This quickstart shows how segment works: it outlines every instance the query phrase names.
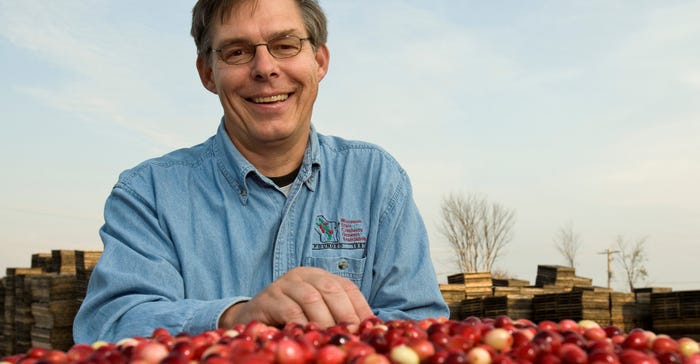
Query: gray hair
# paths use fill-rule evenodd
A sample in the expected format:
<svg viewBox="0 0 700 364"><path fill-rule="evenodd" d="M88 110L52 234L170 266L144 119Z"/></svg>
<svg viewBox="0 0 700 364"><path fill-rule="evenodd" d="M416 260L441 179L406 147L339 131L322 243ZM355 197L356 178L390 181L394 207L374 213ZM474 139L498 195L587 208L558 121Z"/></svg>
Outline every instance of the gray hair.
<svg viewBox="0 0 700 364"><path fill-rule="evenodd" d="M236 8L248 1L253 1L253 7L257 4L257 0L198 0L192 11L192 17L191 34L194 39L198 55L208 58L212 47L212 35L211 33L213 21L217 20L223 23ZM315 49L320 46L326 44L327 40L327 19L323 10L317 0L295 0L301 11L303 21L311 44Z"/></svg>

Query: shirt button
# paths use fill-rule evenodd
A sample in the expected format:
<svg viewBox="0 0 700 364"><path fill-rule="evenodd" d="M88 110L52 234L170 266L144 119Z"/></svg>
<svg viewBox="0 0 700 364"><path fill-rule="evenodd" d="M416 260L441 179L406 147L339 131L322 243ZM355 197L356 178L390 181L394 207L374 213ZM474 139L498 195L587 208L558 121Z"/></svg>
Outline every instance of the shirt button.
<svg viewBox="0 0 700 364"><path fill-rule="evenodd" d="M338 267L340 270L344 270L348 267L348 263L347 262L343 260L338 263Z"/></svg>

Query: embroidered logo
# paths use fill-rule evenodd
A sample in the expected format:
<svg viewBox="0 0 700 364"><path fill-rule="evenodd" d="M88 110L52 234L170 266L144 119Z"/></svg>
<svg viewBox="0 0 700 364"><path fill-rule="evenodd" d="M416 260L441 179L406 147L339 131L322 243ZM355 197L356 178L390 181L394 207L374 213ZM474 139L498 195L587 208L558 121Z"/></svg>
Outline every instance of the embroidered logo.
<svg viewBox="0 0 700 364"><path fill-rule="evenodd" d="M363 221L358 219L349 219L341 218L340 222L327 220L323 215L318 215L314 225L314 229L319 235L320 243L313 244L313 250L340 249L366 249L367 238Z"/></svg>
<svg viewBox="0 0 700 364"><path fill-rule="evenodd" d="M321 242L324 243L339 242L338 226L338 222L334 221L329 221L322 215L318 215L316 218L315 229L317 233L319 233Z"/></svg>

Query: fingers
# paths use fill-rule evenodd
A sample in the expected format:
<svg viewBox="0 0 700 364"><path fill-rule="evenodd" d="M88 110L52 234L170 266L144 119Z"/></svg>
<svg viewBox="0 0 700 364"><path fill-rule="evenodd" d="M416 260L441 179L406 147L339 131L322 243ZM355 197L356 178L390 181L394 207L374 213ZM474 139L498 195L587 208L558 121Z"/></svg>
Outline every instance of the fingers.
<svg viewBox="0 0 700 364"><path fill-rule="evenodd" d="M375 316L371 308L359 289L356 285L349 281L346 281L345 287L344 287L351 304L355 310L355 313L360 321L364 320L370 317Z"/></svg>
<svg viewBox="0 0 700 364"><path fill-rule="evenodd" d="M342 322L355 324L361 321L358 311L363 314L369 307L359 290L353 283L348 280L323 271L319 270L302 275L303 284L288 285L288 296L300 305L306 316L307 320L316 322L324 328Z"/></svg>
<svg viewBox="0 0 700 364"><path fill-rule="evenodd" d="M254 319L270 325L282 325L292 321L303 324L313 321L325 328L342 322L355 325L374 314L357 286L349 280L332 274L319 268L303 267L293 269L265 289L246 303L241 303L235 322L246 322Z"/></svg>
<svg viewBox="0 0 700 364"><path fill-rule="evenodd" d="M355 313L349 305L350 301L346 298L342 298L342 290L338 284L331 280L324 282L312 282L304 281L294 284L286 285L284 293L296 304L297 304L304 315L305 320L316 322L322 327L333 326L336 322L335 315L342 315L344 318ZM319 288L318 284L324 285Z"/></svg>

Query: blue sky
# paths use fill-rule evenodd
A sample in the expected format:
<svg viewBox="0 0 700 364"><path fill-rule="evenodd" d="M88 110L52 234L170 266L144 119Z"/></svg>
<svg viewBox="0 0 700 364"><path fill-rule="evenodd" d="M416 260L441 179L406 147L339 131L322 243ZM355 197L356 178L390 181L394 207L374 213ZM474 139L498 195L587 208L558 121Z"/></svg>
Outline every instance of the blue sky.
<svg viewBox="0 0 700 364"><path fill-rule="evenodd" d="M314 113L314 123L320 132L378 143L394 155L411 176L415 197L430 232L433 259L440 281L458 271L444 237L439 233L440 203L449 192L481 194L515 211L514 237L496 266L520 278L535 281L538 264L564 264L552 241L558 229L570 222L583 241L576 272L604 287L606 262L599 252L613 245L618 234L632 241L647 237L649 285L699 290L700 220L700 45L700 1L413 1L321 0L329 18L330 72L324 79ZM194 65L194 45L188 33L192 1L0 0L0 123L0 174L0 272L7 267L29 265L31 254L56 249L102 249L98 234L104 201L120 172L146 159L201 142L216 131L221 113L218 100L201 86ZM625 288L620 278L612 286Z"/></svg>

